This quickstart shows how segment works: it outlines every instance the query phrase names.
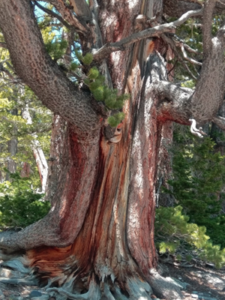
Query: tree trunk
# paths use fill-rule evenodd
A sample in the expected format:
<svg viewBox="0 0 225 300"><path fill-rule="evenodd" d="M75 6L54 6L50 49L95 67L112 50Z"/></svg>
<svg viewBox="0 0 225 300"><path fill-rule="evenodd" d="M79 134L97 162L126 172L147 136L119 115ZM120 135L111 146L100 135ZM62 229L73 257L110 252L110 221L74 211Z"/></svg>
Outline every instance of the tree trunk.
<svg viewBox="0 0 225 300"><path fill-rule="evenodd" d="M77 139L72 126L57 116L55 117L51 150L49 184L49 192L54 211L54 219L57 215L60 228L60 239L68 244L67 248L41 247L27 252L31 265L38 268L41 275L46 274L62 284L75 273L75 291L86 291L91 281L96 277L101 282L105 282L103 292L108 300L111 292L120 295L121 291L130 295L132 299L138 299L139 295L150 299L150 286L142 283L142 279L149 280L150 276L149 270L157 266L157 258L154 243L155 187L157 167L157 156L159 152L162 125L158 122L156 109L157 99L152 88L152 76L157 76L156 67L160 68L163 58L154 52L148 64L143 61L149 53L158 50L166 54L167 48L160 39L153 41L141 42L118 54L112 54L107 62L110 70L113 84L120 92L129 92L131 96L124 109L126 114L119 143L111 143L105 137L103 132L99 131L99 139L92 149L92 152L88 151L89 145L81 144ZM107 13L113 6L102 4L99 13L104 42L109 42L114 33L114 42L119 38L130 34L132 26L131 21L140 9L140 2L135 4L130 17L124 20L123 13L128 7L126 2L119 2L115 9L115 20L109 25ZM145 288L137 292L135 282ZM90 288L89 295L90 299L95 299ZM144 55L138 50L147 48ZM69 269L65 271L63 266L70 264ZM116 27L120 28L118 37ZM112 289L114 280L116 280L114 289ZM154 14L150 10L149 17Z"/></svg>
<svg viewBox="0 0 225 300"><path fill-rule="evenodd" d="M78 88L70 82L45 52L39 30L34 20L29 0L0 0L0 23L15 69L46 106L55 113L52 137L48 191L47 196L52 206L50 212L45 218L17 233L0 233L0 247L7 251L26 250L29 264L36 268L41 279L52 284L64 285L64 289L53 287L48 290L64 294L73 299L150 299L151 289L148 283L154 284L150 270L157 266L157 257L154 242L155 188L157 177L157 168L158 154L163 143L161 137L171 139L171 121L189 125L192 105L194 117L199 107L204 107L204 120L214 112L221 101L220 86L225 76L225 67L218 72L216 67L221 64L222 56L218 49L213 49L210 55L217 54L218 60L208 68L201 68L204 72L202 78L216 70L215 75L220 78L218 86L212 84L211 96L216 88L216 103L211 99L207 109L203 104L203 97L197 102L196 95L201 94L203 87L203 78L192 99L193 91L168 83L164 58L170 49L163 39L156 37L140 41L140 36L132 43L128 41L124 50L111 53L108 58L98 63L108 85L118 89L119 94L129 93L130 97L123 109L126 115L122 123L114 130L105 124L105 116L97 111L98 104L89 93ZM90 11L85 1L72 0L71 3L77 16L82 20L79 26L81 42L84 52L88 50L89 43L98 49L103 45L113 44L140 31L144 31L146 24L141 21L140 14L154 21L160 21L162 12L162 1L154 0L90 1L95 24L85 23L80 8ZM75 18L66 8L61 0L50 1L60 11L63 5L66 20L74 22ZM205 16L211 16L214 6L210 4L206 8ZM215 46L223 42L221 33L216 39ZM93 39L88 40L83 31L84 26ZM206 31L205 40L210 44ZM24 39L31 41L24 45ZM96 32L102 34L95 37Z"/></svg>

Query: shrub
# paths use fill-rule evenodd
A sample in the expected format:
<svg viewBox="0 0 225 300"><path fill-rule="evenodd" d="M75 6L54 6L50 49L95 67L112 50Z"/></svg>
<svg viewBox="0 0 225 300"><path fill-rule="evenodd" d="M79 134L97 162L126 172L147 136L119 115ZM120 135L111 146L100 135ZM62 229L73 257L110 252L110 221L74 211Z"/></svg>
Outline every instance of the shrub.
<svg viewBox="0 0 225 300"><path fill-rule="evenodd" d="M225 249L221 250L219 245L213 245L210 241L210 237L206 235L206 228L193 223L188 223L189 217L183 214L181 205L176 207L161 207L156 210L155 231L156 246L161 254L166 253L177 254L177 258L179 259L179 250L186 249L186 260L192 260L192 250L196 250L199 257L205 261L209 261L214 263L216 267L221 268L225 263Z"/></svg>
<svg viewBox="0 0 225 300"><path fill-rule="evenodd" d="M214 151L215 144L208 136L202 140L192 135L187 131L181 133L177 129L174 134L173 159L173 178L167 182L172 186L170 190L164 189L164 193L169 193L173 195L176 200L176 204L183 206L183 212L189 216L189 221L205 227L208 235L214 244L219 244L223 249L225 246L225 215L221 215L221 203L225 200L225 196L222 190L225 180L225 158L219 153Z"/></svg>
<svg viewBox="0 0 225 300"><path fill-rule="evenodd" d="M15 174L10 174L11 179L12 177L12 182L6 181L0 184L0 227L4 228L7 227L25 227L29 225L38 220L46 215L50 208L50 203L47 201L40 201L44 194L38 194L34 192L31 187L31 182L29 178L21 178L18 173Z"/></svg>

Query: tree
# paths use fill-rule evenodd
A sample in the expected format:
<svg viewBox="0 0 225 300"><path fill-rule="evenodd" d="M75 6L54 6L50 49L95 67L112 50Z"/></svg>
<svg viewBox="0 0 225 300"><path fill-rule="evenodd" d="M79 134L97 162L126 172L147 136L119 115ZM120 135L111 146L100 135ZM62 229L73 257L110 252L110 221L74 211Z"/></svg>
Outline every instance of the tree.
<svg viewBox="0 0 225 300"><path fill-rule="evenodd" d="M3 46L8 48L16 74L31 88L44 105L55 114L52 136L50 171L48 194L52 207L47 216L17 233L1 232L0 237L0 247L9 253L22 249L26 250L30 265L36 267L43 278L47 277L70 290L81 294L74 294L72 299L99 299L104 295L105 299L142 299L150 299L150 284L154 286L153 276L149 271L157 266L157 257L154 244L155 185L157 168L157 159L160 146L170 130L171 122L177 122L184 125L191 125L192 133L202 136L202 131L195 126L210 120L225 129L225 119L216 117L217 112L223 101L225 72L224 53L225 43L224 34L225 26L222 22L220 28L213 37L211 31L213 15L223 13L225 1L178 1L174 0L156 1L89 1L89 5L83 0L64 1L60 0L37 1L21 0L0 0L0 27L4 36ZM69 79L55 61L50 58L44 46L41 34L34 15L34 5L40 6L40 1L52 4L54 8L48 12L66 26L70 32L75 31L82 49L83 56L91 52L93 56L91 67L96 66L105 77L105 82L109 88L116 88L119 96L126 92L130 95L123 108L126 117L114 128L108 125L111 116L120 110L107 109L107 103L98 99L95 93L83 85L77 85ZM202 22L203 38L203 60L195 89L187 88L169 82L167 76L166 62L172 58L171 49L180 57L176 50L174 30L190 18L198 18ZM86 78L91 70L85 63L82 68ZM183 54L189 46L179 40ZM165 20L166 16L175 18L175 21ZM57 292L66 293L64 289Z"/></svg>

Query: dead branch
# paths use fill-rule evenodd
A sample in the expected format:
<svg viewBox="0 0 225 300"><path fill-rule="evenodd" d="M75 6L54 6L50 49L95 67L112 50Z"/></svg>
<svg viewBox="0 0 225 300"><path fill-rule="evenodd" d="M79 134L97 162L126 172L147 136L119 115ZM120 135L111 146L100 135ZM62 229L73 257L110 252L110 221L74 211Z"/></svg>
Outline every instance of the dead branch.
<svg viewBox="0 0 225 300"><path fill-rule="evenodd" d="M70 28L70 27L67 22L65 22L63 18L51 10L39 4L40 3L35 0L35 5L43 11L48 14L54 18L58 19L66 28Z"/></svg>
<svg viewBox="0 0 225 300"><path fill-rule="evenodd" d="M78 19L74 16L72 12L64 3L64 1L59 0L50 0L46 2L48 2L52 4L57 10L61 15L63 19L76 29L76 31L84 34L87 33L87 28L85 28L85 26L80 23Z"/></svg>
<svg viewBox="0 0 225 300"><path fill-rule="evenodd" d="M150 37L153 37L161 35L162 33L169 32L174 32L174 31L176 27L181 25L189 19L189 18L198 16L202 14L203 10L201 9L199 10L193 11L189 11L181 16L178 20L165 24L156 26L152 28L149 28L139 32L133 34L119 41L114 43L110 43L109 45L105 45L96 52L92 54L94 54L94 60L98 61L103 59L112 52L121 50L130 45L134 43Z"/></svg>
<svg viewBox="0 0 225 300"><path fill-rule="evenodd" d="M188 61L193 64L200 65L200 66L203 64L189 57L188 56L186 52L183 44L180 44L181 50L184 58Z"/></svg>
<svg viewBox="0 0 225 300"><path fill-rule="evenodd" d="M197 78L193 73L188 66L184 61L182 57L177 50L176 45L174 41L164 34L162 34L162 38L166 43L170 45L171 49L173 50L176 55L176 56L181 63L190 75L192 78L196 80Z"/></svg>

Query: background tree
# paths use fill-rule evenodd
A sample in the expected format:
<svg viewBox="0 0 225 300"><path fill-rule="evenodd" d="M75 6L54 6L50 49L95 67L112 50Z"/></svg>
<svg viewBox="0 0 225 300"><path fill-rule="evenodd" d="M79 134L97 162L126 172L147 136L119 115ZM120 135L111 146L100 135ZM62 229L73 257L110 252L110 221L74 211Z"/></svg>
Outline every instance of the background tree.
<svg viewBox="0 0 225 300"><path fill-rule="evenodd" d="M149 273L157 264L154 241L155 187L158 154L163 137L167 137L170 122L177 122L184 125L191 125L191 132L202 137L202 130L197 130L195 122L202 123L211 120L224 129L224 118L215 117L223 101L225 72L224 53L224 23L213 36L211 32L213 13L222 14L224 7L223 1L177 1L173 0L157 1L90 1L88 5L85 1L72 0L68 2L61 0L38 1L20 0L0 0L0 27L4 36L3 46L8 48L16 74L30 87L43 104L55 114L52 136L49 186L47 195L51 202L51 209L47 216L17 233L2 232L0 236L0 247L8 252L25 249L31 265L36 267L43 278L53 278L51 282L66 286L66 290L55 288L50 289L66 294L76 292L72 297L76 299L101 299L102 295L108 299L138 299L142 297L150 299L151 290L149 282L154 289L157 285L157 276ZM198 17L203 29L202 37L203 49L201 71L194 89L183 87L169 82L167 72L171 72L165 61L172 59L171 48L182 62L181 52L176 51L175 29L189 19ZM45 45L34 13L35 5L42 9L66 27L69 46L65 54L69 56L60 67L60 56L50 57L46 50L51 54L51 43ZM82 56L76 51L81 63L77 72L71 74L70 60L77 41L81 44ZM183 54L192 49L186 43L179 41ZM122 95L127 93L131 96L125 103ZM42 6L39 2L51 3L51 7ZM105 76L104 84L98 69ZM167 17L176 17L175 21L170 21ZM62 50L63 45L58 45L58 51ZM159 294L165 296L162 288ZM188 72L193 72L187 66Z"/></svg>

